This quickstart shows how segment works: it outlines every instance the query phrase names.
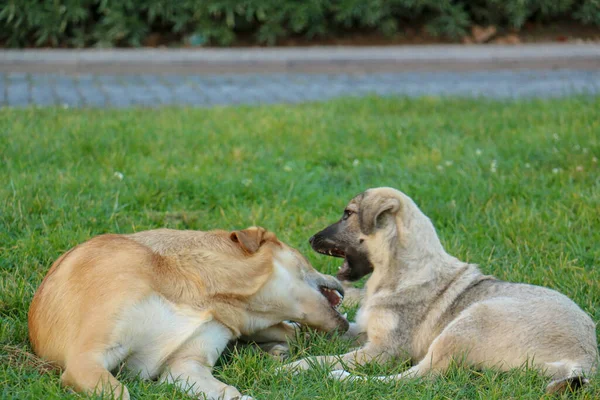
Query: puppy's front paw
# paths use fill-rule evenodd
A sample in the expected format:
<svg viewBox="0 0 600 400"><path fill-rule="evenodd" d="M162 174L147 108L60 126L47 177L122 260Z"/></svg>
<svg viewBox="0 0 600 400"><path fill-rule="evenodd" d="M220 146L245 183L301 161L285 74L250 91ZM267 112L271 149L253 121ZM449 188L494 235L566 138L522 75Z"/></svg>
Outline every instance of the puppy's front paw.
<svg viewBox="0 0 600 400"><path fill-rule="evenodd" d="M329 373L328 377L332 379L342 381L347 379L352 376L351 375L350 373L344 370L334 370Z"/></svg>
<svg viewBox="0 0 600 400"><path fill-rule="evenodd" d="M344 370L333 370L335 371L331 371L328 375L329 378L340 381L349 382L361 381L365 379L364 378L360 376L353 375L350 373Z"/></svg>
<svg viewBox="0 0 600 400"><path fill-rule="evenodd" d="M281 374L286 372L288 373L290 372L295 375L301 371L306 370L310 368L310 364L305 359L289 363L282 366L277 369L276 371Z"/></svg>

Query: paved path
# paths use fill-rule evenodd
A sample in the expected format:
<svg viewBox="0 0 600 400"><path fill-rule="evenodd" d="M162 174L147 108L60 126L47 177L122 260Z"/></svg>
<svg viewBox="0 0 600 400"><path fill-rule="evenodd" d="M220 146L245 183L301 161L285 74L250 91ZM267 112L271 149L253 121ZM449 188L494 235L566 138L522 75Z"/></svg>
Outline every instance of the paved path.
<svg viewBox="0 0 600 400"><path fill-rule="evenodd" d="M362 47L338 46L318 47L248 48L151 49L113 49L105 50L95 49L73 50L0 50L0 72L22 72L37 73L44 72L117 74L130 73L134 74L147 73L211 74L218 73L355 73L429 71L454 71L508 69L554 69L559 68L582 69L600 69L600 44L547 44L525 44L516 46L502 45L472 45L384 46Z"/></svg>
<svg viewBox="0 0 600 400"><path fill-rule="evenodd" d="M343 96L362 96L370 94L415 96L434 95L484 96L498 98L523 97L553 97L576 93L598 94L600 89L600 44L544 44L538 45L504 46L498 45L470 46L453 45L435 46L342 47L196 49L30 50L0 50L0 106L59 105L74 107L116 107L178 105L205 106L236 104L291 103L321 100Z"/></svg>
<svg viewBox="0 0 600 400"><path fill-rule="evenodd" d="M531 97L556 97L575 93L600 94L600 69L594 70L491 71L469 72L408 72L353 74L308 74L290 73L268 74L203 75L157 74L122 75L62 74L0 73L0 106L24 107L29 105L83 107L115 107L181 105L202 106L241 104L289 103L323 100L343 96L360 96L375 94L387 96L396 95L410 96L439 95L480 96L496 98Z"/></svg>

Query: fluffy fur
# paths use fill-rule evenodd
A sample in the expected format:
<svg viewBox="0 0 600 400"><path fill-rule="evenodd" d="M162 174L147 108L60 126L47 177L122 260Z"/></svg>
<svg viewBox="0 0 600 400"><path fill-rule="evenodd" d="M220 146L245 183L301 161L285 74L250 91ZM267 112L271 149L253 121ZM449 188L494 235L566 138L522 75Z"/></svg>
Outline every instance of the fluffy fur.
<svg viewBox="0 0 600 400"><path fill-rule="evenodd" d="M351 367L371 361L384 362L394 357L408 354L415 365L402 374L374 378L387 381L443 372L453 359L475 366L506 370L519 367L529 361L552 379L547 388L549 392L565 390L569 385L577 386L586 382L587 377L594 373L598 360L595 325L589 316L567 297L551 289L531 285L505 282L482 274L476 265L465 263L446 253L431 222L408 196L392 188L369 189L354 198L347 207L341 220L315 235L311 240L314 249L322 253L346 258L337 277L358 279L372 270L356 320L350 327L349 333L366 336L366 342L359 349L343 355L317 357L288 364L285 368L291 370L305 369L316 363L329 364L334 370L331 376L337 379L362 379L343 370L345 364ZM348 255L353 253L355 263Z"/></svg>
<svg viewBox="0 0 600 400"><path fill-rule="evenodd" d="M146 231L128 235L104 235L96 237L68 251L54 263L35 295L29 311L29 332L32 345L36 354L63 367L62 382L78 391L100 393L128 399L128 390L109 372L124 362L127 368L146 378L175 383L183 392L212 399L251 399L234 388L212 377L212 367L229 341L239 338L267 342L284 341L295 333L295 327L282 321L291 320L326 331L347 329L348 323L331 305L320 289L344 292L336 278L319 274L300 253L278 240L274 234L262 228L252 227L241 231L181 231L165 229Z"/></svg>

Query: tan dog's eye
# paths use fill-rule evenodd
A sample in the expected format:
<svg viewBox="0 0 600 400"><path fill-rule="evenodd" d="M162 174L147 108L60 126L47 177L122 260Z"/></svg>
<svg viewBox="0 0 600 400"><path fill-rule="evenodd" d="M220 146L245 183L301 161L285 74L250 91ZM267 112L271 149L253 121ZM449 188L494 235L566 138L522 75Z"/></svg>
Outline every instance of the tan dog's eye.
<svg viewBox="0 0 600 400"><path fill-rule="evenodd" d="M349 210L345 210L343 215L342 220L345 220L349 218L353 213L354 215L354 212Z"/></svg>

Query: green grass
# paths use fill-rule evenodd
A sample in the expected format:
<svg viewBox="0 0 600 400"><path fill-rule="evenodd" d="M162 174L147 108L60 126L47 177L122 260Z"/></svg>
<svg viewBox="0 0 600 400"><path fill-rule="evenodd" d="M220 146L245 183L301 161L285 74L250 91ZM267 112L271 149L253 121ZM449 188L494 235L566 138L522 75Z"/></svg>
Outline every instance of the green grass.
<svg viewBox="0 0 600 400"><path fill-rule="evenodd" d="M48 372L28 353L27 312L32 296L53 260L69 248L97 234L165 227L187 229L240 228L255 224L265 226L305 253L319 270L333 274L339 261L312 253L307 238L339 217L348 199L369 187L393 186L409 194L432 219L449 253L464 260L480 264L483 271L506 280L526 282L555 288L572 298L598 322L600 318L600 167L600 98L575 98L547 101L496 102L479 100L425 98L417 100L368 98L307 105L202 109L123 110L0 109L0 397L4 399L76 398L60 386L58 372ZM445 398L502 399L541 398L547 380L527 368L506 373L455 367L438 379L410 380L393 384L373 382L348 384L326 380L321 369L293 377L274 374L277 362L247 347L222 361L214 374L259 399L424 399ZM169 386L121 375L135 399L186 398ZM293 357L344 352L351 344L319 335L294 346ZM600 398L600 376L591 385L571 398ZM381 374L401 371L402 365L370 366L362 371Z"/></svg>

